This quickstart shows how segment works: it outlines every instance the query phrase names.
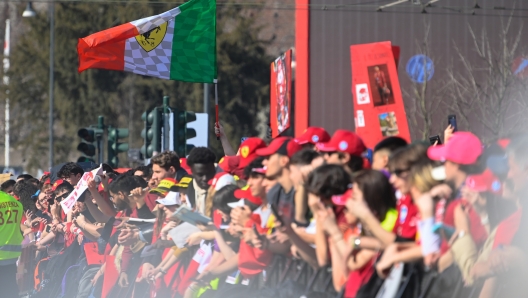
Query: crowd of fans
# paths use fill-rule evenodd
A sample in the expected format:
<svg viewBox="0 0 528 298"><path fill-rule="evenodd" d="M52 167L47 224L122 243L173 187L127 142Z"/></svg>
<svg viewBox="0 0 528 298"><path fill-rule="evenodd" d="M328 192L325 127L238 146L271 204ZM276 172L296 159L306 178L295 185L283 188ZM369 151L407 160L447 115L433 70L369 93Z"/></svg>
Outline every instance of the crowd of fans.
<svg viewBox="0 0 528 298"><path fill-rule="evenodd" d="M267 144L261 138L248 138L234 151L220 129L225 155L220 161L209 148L195 147L185 160L173 152L163 152L152 158L150 164L120 174L105 164L103 174L88 180L88 188L68 213L63 212L59 201L67 199L86 171L77 163L65 163L57 173L47 173L38 180L28 175L2 183L1 189L23 203L24 215L20 228L24 236L23 252L18 261L17 290L29 297L359 297L525 297L527 284L524 280L527 257L526 217L522 211L528 189L528 136L520 135L486 144L470 132L454 132L452 127L446 128L444 144L409 143L398 137L388 137L374 147L370 156L361 138L352 131L338 130L331 136L322 128L310 127L299 138L277 137ZM328 276L330 288L326 290L310 286L319 281L318 274L309 280L291 279L284 269L276 283L270 283L275 268L283 268L293 260L307 265L302 268Z"/></svg>

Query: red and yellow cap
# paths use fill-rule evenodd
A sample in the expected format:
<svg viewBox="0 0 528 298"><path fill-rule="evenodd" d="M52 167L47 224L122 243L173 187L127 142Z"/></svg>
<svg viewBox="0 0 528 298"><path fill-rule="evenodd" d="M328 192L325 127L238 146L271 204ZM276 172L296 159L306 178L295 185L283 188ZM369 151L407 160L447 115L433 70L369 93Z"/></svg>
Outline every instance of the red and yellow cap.
<svg viewBox="0 0 528 298"><path fill-rule="evenodd" d="M243 142L240 146L238 151L237 156L239 156L239 161L238 168L243 169L249 165L258 155L256 152L262 148L266 148L266 143L261 138L255 137L250 137Z"/></svg>

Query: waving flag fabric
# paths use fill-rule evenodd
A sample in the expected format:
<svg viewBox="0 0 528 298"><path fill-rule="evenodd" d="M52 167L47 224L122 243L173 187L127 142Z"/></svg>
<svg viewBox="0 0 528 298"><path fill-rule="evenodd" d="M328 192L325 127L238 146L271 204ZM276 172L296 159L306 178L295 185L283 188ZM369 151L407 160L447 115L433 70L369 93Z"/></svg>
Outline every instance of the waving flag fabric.
<svg viewBox="0 0 528 298"><path fill-rule="evenodd" d="M79 39L77 48L79 57L79 72L93 68L132 72L137 74L180 81L212 83L217 74L216 59L216 0L191 0L178 7L158 15L145 18L95 33L87 37Z"/></svg>

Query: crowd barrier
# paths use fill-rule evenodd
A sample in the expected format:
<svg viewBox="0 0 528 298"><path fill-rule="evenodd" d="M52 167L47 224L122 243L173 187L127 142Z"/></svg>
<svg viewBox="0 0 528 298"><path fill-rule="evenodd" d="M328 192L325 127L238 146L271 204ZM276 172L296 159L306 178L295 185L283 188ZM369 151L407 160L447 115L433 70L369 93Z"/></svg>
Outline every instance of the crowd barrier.
<svg viewBox="0 0 528 298"><path fill-rule="evenodd" d="M294 284L296 289L300 291L300 296L306 293L322 293L326 297L342 297L344 293L337 293L334 288L332 280L332 268L328 266L317 269L312 268L306 261L288 256L280 255L274 255L271 263L259 277L259 282L250 284L252 290L273 289L280 289L287 284ZM23 248L19 262L17 280L21 296L30 297L45 297L37 293L47 286L46 293L56 293L58 297L71 297L66 294L72 292L70 287L78 287L78 281L68 282L74 274L73 279L82 276L82 272L95 267L93 266L81 266L78 258L69 264L63 265L65 270L59 271L61 276L49 276L44 280L36 281L36 270L39 260L35 258L36 248L32 246ZM433 270L425 271L420 263L406 264L408 268L402 277L401 285L393 298L416 297L423 298L435 296L431 291L438 291L438 284L435 288L436 281L442 284L447 282L447 286L454 289L452 297L476 298L480 294L478 290L482 288L482 283L477 283L477 285L471 288L464 287L464 282L462 278L452 281L440 280L440 275ZM112 292L112 297L132 297L133 286L123 288L117 287ZM133 284L139 270L141 259L137 258L135 267L128 273L129 285ZM139 288L136 287L135 297L150 297L150 287ZM179 270L188 266L192 258L192 254L188 253L177 265ZM177 280L176 273L168 285L169 290ZM66 257L63 253L56 255L50 259ZM418 290L414 289L416 282L420 284ZM498 297L500 287L493 297ZM69 260L61 260L62 264Z"/></svg>

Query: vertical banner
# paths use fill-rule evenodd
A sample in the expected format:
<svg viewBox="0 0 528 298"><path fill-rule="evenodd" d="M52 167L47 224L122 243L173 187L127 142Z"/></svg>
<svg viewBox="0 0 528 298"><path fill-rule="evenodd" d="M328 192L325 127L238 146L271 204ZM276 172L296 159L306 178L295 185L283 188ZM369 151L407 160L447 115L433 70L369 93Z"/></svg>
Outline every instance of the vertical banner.
<svg viewBox="0 0 528 298"><path fill-rule="evenodd" d="M291 97L292 69L291 65L292 59L292 51L291 49L276 59L271 65L270 96L270 124L272 131L272 136L273 138L279 135L290 127L291 114L290 116L291 108Z"/></svg>
<svg viewBox="0 0 528 298"><path fill-rule="evenodd" d="M410 134L398 77L393 50L390 42L380 42L368 44L351 45L352 93L356 133L361 136L368 148L372 148L385 137L392 136L399 136L410 142Z"/></svg>

